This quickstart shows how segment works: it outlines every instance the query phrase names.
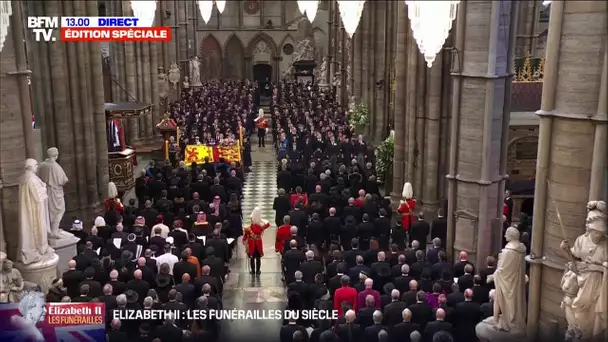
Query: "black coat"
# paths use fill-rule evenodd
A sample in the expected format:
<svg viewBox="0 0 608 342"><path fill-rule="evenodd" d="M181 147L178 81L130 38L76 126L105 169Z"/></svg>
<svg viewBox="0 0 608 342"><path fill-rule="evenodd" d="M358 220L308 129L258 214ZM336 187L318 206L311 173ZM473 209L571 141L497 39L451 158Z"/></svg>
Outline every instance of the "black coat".
<svg viewBox="0 0 608 342"><path fill-rule="evenodd" d="M275 210L275 223L279 226L283 224L283 220L284 216L288 214L291 208L290 202L288 197L286 196L278 196L274 198L273 206L273 210Z"/></svg>
<svg viewBox="0 0 608 342"><path fill-rule="evenodd" d="M389 335L389 342L410 342L410 334L414 331L420 331L421 327L417 324L412 322L402 322L397 324L390 330Z"/></svg>
<svg viewBox="0 0 608 342"><path fill-rule="evenodd" d="M443 321L433 321L428 323L424 331L423 337L425 341L432 341L434 334L440 331L445 331L449 333L452 333L453 328L451 323L450 323Z"/></svg>
<svg viewBox="0 0 608 342"><path fill-rule="evenodd" d="M336 333L338 337L341 342L354 342L363 341L364 331L362 330L360 325L356 324L351 324L346 323L337 325L336 329Z"/></svg>
<svg viewBox="0 0 608 342"><path fill-rule="evenodd" d="M454 312L454 325L458 327L455 332L456 341L462 342L471 341L475 341L476 337L475 326L481 321L481 304L470 301L465 301L456 305Z"/></svg>
<svg viewBox="0 0 608 342"><path fill-rule="evenodd" d="M197 273L196 266L188 261L181 260L174 264L173 269L173 276L175 284L178 284L182 282L182 276L187 273L189 274L191 278L196 276Z"/></svg>

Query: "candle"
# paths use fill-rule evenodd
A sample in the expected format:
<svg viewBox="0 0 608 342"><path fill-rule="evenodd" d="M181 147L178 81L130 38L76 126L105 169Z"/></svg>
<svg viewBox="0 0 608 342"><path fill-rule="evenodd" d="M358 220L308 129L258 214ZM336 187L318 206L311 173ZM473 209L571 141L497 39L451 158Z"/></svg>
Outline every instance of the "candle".
<svg viewBox="0 0 608 342"><path fill-rule="evenodd" d="M168 160L169 158L169 141L167 140L165 140L165 160Z"/></svg>

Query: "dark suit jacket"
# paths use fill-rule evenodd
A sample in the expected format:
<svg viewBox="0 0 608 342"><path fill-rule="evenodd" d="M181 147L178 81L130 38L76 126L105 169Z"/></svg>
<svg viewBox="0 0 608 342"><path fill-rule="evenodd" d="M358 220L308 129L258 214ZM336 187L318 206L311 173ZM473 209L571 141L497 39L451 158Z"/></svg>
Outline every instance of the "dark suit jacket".
<svg viewBox="0 0 608 342"><path fill-rule="evenodd" d="M178 292L182 294L182 301L188 308L192 308L197 297L195 293L195 288L193 284L191 283L181 283L177 285L176 284L175 288Z"/></svg>
<svg viewBox="0 0 608 342"><path fill-rule="evenodd" d="M349 324L345 323L337 325L336 329L336 333L338 337L341 342L353 342L362 341L363 333L361 327L357 324Z"/></svg>
<svg viewBox="0 0 608 342"><path fill-rule="evenodd" d="M155 336L161 339L161 341L181 342L183 337L183 333L181 329L174 325L166 325L164 324L157 327L154 332Z"/></svg>
<svg viewBox="0 0 608 342"><path fill-rule="evenodd" d="M295 278L295 272L300 270L301 264L305 260L305 256L303 251L296 249L290 249L285 252L283 259L283 265L285 269L285 276L288 283L294 282Z"/></svg>
<svg viewBox="0 0 608 342"><path fill-rule="evenodd" d="M442 248L446 248L447 230L447 221L445 217L436 217L432 222L431 238L433 239L436 238L440 238L442 243Z"/></svg>
<svg viewBox="0 0 608 342"><path fill-rule="evenodd" d="M426 249L427 239L428 241L428 236L430 232L430 227L429 223L424 220L418 219L411 224L410 231L410 240L418 240L420 243L420 248L424 250Z"/></svg>
<svg viewBox="0 0 608 342"><path fill-rule="evenodd" d="M150 289L150 285L146 282L144 280L135 279L131 280L127 283L127 289L130 289L134 291L138 294L138 302L141 304L147 295L148 290Z"/></svg>
<svg viewBox="0 0 608 342"><path fill-rule="evenodd" d="M403 276L399 276L394 279L393 284L398 291L399 289L399 292L404 294L409 291L409 284L411 280L414 280L414 277L409 275L405 276L401 275Z"/></svg>
<svg viewBox="0 0 608 342"><path fill-rule="evenodd" d="M399 323L403 321L402 314L403 310L407 307L405 302L399 301L394 301L384 307L384 322L387 326L392 327Z"/></svg>
<svg viewBox="0 0 608 342"><path fill-rule="evenodd" d="M196 277L197 272L196 267L195 265L187 261L181 260L174 264L173 271L173 275L175 284L178 284L182 282L182 275L188 273L191 277Z"/></svg>
<svg viewBox="0 0 608 342"><path fill-rule="evenodd" d="M67 293L71 298L79 296L79 285L84 279L84 275L82 271L78 270L69 270L64 272L62 276L63 284L67 289Z"/></svg>
<svg viewBox="0 0 608 342"><path fill-rule="evenodd" d="M412 313L412 321L420 325L423 330L425 329L428 322L433 320L432 313L432 309L427 303L423 302L424 303L417 303L410 306L409 305L409 309Z"/></svg>
<svg viewBox="0 0 608 342"><path fill-rule="evenodd" d="M480 307L481 315L480 319L482 320L487 318L493 316L493 302L485 302L487 303L483 303Z"/></svg>
<svg viewBox="0 0 608 342"><path fill-rule="evenodd" d="M420 331L420 327L418 324L411 322L402 322L397 324L390 330L389 335L389 342L410 342L410 334L414 331Z"/></svg>
<svg viewBox="0 0 608 342"><path fill-rule="evenodd" d="M194 280L194 284L195 288L194 290L197 297L201 295L202 291L202 287L206 284L210 285L212 289L212 293L221 294L222 292L222 284L218 282L217 278L214 277L210 275L201 275Z"/></svg>
<svg viewBox="0 0 608 342"><path fill-rule="evenodd" d="M283 325L280 330L280 342L292 342L293 340L293 334L297 331L301 331L304 336L304 342L308 341L308 334L305 328L297 324L286 324L288 325Z"/></svg>
<svg viewBox="0 0 608 342"><path fill-rule="evenodd" d="M303 280L308 283L310 284L314 283L314 278L317 273L321 273L322 274L324 270L323 264L321 262L314 260L310 260L312 261L306 261L300 264L300 270L302 271L303 275Z"/></svg>
<svg viewBox="0 0 608 342"><path fill-rule="evenodd" d="M463 292L463 294L466 289L472 289L474 286L474 280L473 276L469 274L461 275L458 279L458 284L461 292Z"/></svg>
<svg viewBox="0 0 608 342"><path fill-rule="evenodd" d="M92 297L98 297L102 295L103 295L102 287L101 283L95 280L91 279L85 279L78 285L78 289L80 289L82 285L88 284L87 285L89 286L89 290L88 295Z"/></svg>
<svg viewBox="0 0 608 342"><path fill-rule="evenodd" d="M458 327L455 332L455 336L458 341L475 341L476 337L475 326L480 322L481 316L481 305L472 301L465 301L456 305L454 312L454 325Z"/></svg>
<svg viewBox="0 0 608 342"><path fill-rule="evenodd" d="M452 324L444 321L433 321L428 323L424 331L424 332L423 336L425 341L432 341L434 334L439 331L445 331L451 333L452 333L452 328L453 330Z"/></svg>
<svg viewBox="0 0 608 342"><path fill-rule="evenodd" d="M456 292L449 294L447 297L447 302L448 306L455 308L458 303L464 302L464 294L461 292Z"/></svg>
<svg viewBox="0 0 608 342"><path fill-rule="evenodd" d="M366 342L368 341L377 342L379 341L378 336L379 332L383 330L387 332L388 334L388 327L384 325L380 324L374 324L364 329L364 333L365 339Z"/></svg>
<svg viewBox="0 0 608 342"><path fill-rule="evenodd" d="M377 309L374 307L364 307L359 310L357 314L357 318L356 323L358 324L364 329L372 325L373 323L373 314Z"/></svg>

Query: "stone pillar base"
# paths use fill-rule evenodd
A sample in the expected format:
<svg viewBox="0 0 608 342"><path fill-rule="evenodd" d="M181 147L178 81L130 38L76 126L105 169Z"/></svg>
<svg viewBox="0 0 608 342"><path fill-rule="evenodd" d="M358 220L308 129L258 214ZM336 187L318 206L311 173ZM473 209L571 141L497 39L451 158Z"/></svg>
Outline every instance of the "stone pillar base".
<svg viewBox="0 0 608 342"><path fill-rule="evenodd" d="M68 269L68 261L72 259L77 253L76 246L80 239L76 237L72 234L68 232L63 231L59 238L49 238L49 244L55 251L59 258L57 266L57 275L60 276Z"/></svg>
<svg viewBox="0 0 608 342"><path fill-rule="evenodd" d="M57 265L59 260L59 256L53 253L49 259L43 261L26 265L19 262L15 262L14 265L21 273L24 279L41 287L42 292L46 293L52 286L52 282L57 276Z"/></svg>
<svg viewBox="0 0 608 342"><path fill-rule="evenodd" d="M496 331L493 317L489 317L484 320L476 325L475 331L477 336L481 342L502 342L521 341L525 341L526 337L525 330L511 331L509 332L497 330Z"/></svg>

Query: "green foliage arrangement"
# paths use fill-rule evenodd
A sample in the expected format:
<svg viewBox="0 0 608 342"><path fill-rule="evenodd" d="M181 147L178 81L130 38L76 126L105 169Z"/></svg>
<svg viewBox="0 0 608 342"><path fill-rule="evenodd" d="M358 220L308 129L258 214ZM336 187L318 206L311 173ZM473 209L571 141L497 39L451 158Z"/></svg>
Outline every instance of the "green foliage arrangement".
<svg viewBox="0 0 608 342"><path fill-rule="evenodd" d="M378 176L384 177L388 171L392 169L393 165L394 153L394 143L395 145L394 135L390 135L377 147L375 151L376 159L376 171Z"/></svg>
<svg viewBox="0 0 608 342"><path fill-rule="evenodd" d="M369 111L366 105L362 103L352 105L350 116L349 114L349 124L352 129L359 132L364 129L369 125Z"/></svg>

